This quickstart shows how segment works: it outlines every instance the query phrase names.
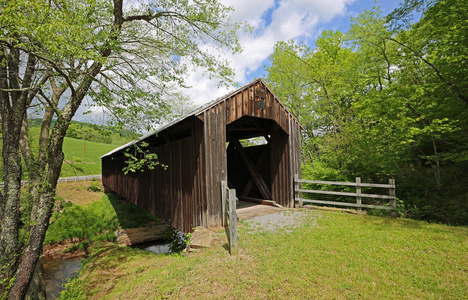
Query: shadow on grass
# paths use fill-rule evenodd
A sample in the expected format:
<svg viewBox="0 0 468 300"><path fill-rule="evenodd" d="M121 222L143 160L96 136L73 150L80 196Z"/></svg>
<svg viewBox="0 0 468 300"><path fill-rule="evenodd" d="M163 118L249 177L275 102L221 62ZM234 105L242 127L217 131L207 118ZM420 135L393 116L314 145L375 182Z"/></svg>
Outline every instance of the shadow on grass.
<svg viewBox="0 0 468 300"><path fill-rule="evenodd" d="M158 218L152 215L141 208L127 201L116 193L106 193L107 196L116 214L120 224L123 229L136 228L146 226L150 224L163 225L164 223Z"/></svg>
<svg viewBox="0 0 468 300"><path fill-rule="evenodd" d="M86 174L84 168L78 166L66 160L64 160L64 163L70 167L74 174L74 176L80 176L78 172L81 172L81 174ZM61 174L61 177L66 177Z"/></svg>
<svg viewBox="0 0 468 300"><path fill-rule="evenodd" d="M373 218L367 218L367 220L366 221L375 225L379 225L385 227L402 227L414 229L421 229L422 227L421 222L413 220L407 219L396 218L386 217L377 217Z"/></svg>
<svg viewBox="0 0 468 300"><path fill-rule="evenodd" d="M402 218L380 217L369 217L364 220L370 224L380 226L383 231L387 228L399 228L403 227L409 229L426 230L430 230L431 232L444 233L454 232L452 231L458 227L451 227L448 225L444 225L436 223L421 220L417 220ZM437 225L442 225L438 228Z"/></svg>

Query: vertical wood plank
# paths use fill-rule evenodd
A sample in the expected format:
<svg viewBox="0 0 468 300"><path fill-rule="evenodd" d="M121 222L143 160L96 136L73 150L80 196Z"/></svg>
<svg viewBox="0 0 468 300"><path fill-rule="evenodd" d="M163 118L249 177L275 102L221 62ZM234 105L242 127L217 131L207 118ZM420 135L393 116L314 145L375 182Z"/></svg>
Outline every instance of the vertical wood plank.
<svg viewBox="0 0 468 300"><path fill-rule="evenodd" d="M356 177L356 194L357 194L356 198L356 202L358 206L357 211L358 215L362 215L362 208L360 206L362 203L362 199L360 195L361 195L361 188L360 183L361 185L361 179L360 177Z"/></svg>
<svg viewBox="0 0 468 300"><path fill-rule="evenodd" d="M227 208L226 210L227 202L226 204L227 198L227 192L228 188L227 186L227 182L223 180L222 182L221 180L221 193L222 209L222 213L223 227L226 227L228 223L227 218Z"/></svg>
<svg viewBox="0 0 468 300"><path fill-rule="evenodd" d="M205 131L204 135L205 145L204 149L205 155L204 154L205 160L205 174L206 178L205 182L206 182L205 188L206 192L206 206L203 210L203 226L208 227L208 213L210 206L210 200L212 196L211 188L210 187L212 179L213 173L212 175L212 170L211 149L211 119L211 114L209 109L204 113L205 117Z"/></svg>
<svg viewBox="0 0 468 300"><path fill-rule="evenodd" d="M242 92L243 106L243 115L249 115L249 110L248 106L249 104L248 93L248 89L244 89Z"/></svg>
<svg viewBox="0 0 468 300"><path fill-rule="evenodd" d="M213 227L220 226L222 224L221 215L221 197L219 187L220 182L222 179L223 169L222 163L223 159L223 155L221 147L222 131L223 124L222 123L222 113L221 115L222 107L222 103L216 107L216 137L214 141L215 145L215 151L216 167L215 171L216 173L215 180L213 183L213 189L215 189L214 198L213 200L214 202L212 214L213 214ZM237 109L239 111L239 105ZM236 100L239 101L239 99Z"/></svg>
<svg viewBox="0 0 468 300"><path fill-rule="evenodd" d="M299 179L297 174L295 174L294 179L294 188L295 186L294 194L295 202L297 198L298 200L298 194L297 190L299 189L299 182L297 180ZM301 200L299 200L299 207L303 207L303 201Z"/></svg>
<svg viewBox="0 0 468 300"><path fill-rule="evenodd" d="M231 110L230 106L231 98L233 97L228 98L225 102L226 108L226 119L228 123L232 122L230 116L230 110Z"/></svg>
<svg viewBox="0 0 468 300"><path fill-rule="evenodd" d="M265 106L267 107L265 117L271 119L272 119L272 106L273 102L272 100L272 96L266 87L265 88L265 93L267 105Z"/></svg>
<svg viewBox="0 0 468 300"><path fill-rule="evenodd" d="M237 94L236 97L236 119L238 119L242 117L243 115L243 108L241 94Z"/></svg>
<svg viewBox="0 0 468 300"><path fill-rule="evenodd" d="M286 170L285 179L284 179L287 186L287 191L288 207L293 208L295 204L294 202L293 187L294 189L293 182L294 176L292 172L291 151L290 135L288 135L286 142L286 152L285 154L286 158L285 167Z"/></svg>
<svg viewBox="0 0 468 300"><path fill-rule="evenodd" d="M249 109L248 115L253 116L255 116L254 109L254 91L253 87L249 87L248 91L249 91Z"/></svg>
<svg viewBox="0 0 468 300"><path fill-rule="evenodd" d="M245 93L241 92L238 94L240 99L241 105L240 103L241 107L241 116L244 116L245 114L245 108L244 104L245 100L244 98L244 94ZM226 122L225 124L227 125L228 123Z"/></svg>
<svg viewBox="0 0 468 300"><path fill-rule="evenodd" d="M193 180L193 184L194 188L192 192L192 197L194 201L189 200L192 205L191 210L192 208L192 222L190 226L190 232L193 230L191 229L201 225L197 208L201 207L201 195L200 191L201 187L200 175L199 170L201 162L199 148L199 138L198 129L199 125L197 124L192 128L193 132L192 137L193 137L192 142L192 151L195 155L193 166L194 170L193 171L195 175L192 180Z"/></svg>
<svg viewBox="0 0 468 300"><path fill-rule="evenodd" d="M181 140L178 144L178 179L178 192L179 212L178 210L177 214L179 217L179 224L177 228L183 228L183 232L184 231L186 230L186 226L184 216L184 212L187 208L184 202L185 195L184 190L185 187L183 179L185 177L182 172L183 158L185 158L188 156L183 156L183 150L186 145L185 140ZM190 168L188 164L186 164L186 168Z"/></svg>
<svg viewBox="0 0 468 300"><path fill-rule="evenodd" d="M288 207L293 208L294 208L295 202L294 204L293 185L293 176L292 172L291 153L291 145L289 141L289 135L286 140L285 163L285 168L286 172L284 175L284 180L285 184L287 187L286 194L288 205Z"/></svg>
<svg viewBox="0 0 468 300"><path fill-rule="evenodd" d="M389 195L393 197L392 201L391 199L390 202L390 206L394 209L391 211L391 215L394 219L395 218L397 217L396 202L396 194L395 179L389 179L389 184L394 186L393 188L389 188Z"/></svg>
<svg viewBox="0 0 468 300"><path fill-rule="evenodd" d="M236 202L236 190L234 189L230 189L229 192L229 223L230 231L229 229L230 235L230 254L233 255L237 255L238 253L238 242L237 223Z"/></svg>
<svg viewBox="0 0 468 300"><path fill-rule="evenodd" d="M297 157L296 168L295 172L298 174L298 178L301 179L302 179L301 165L301 136L300 131L301 133L300 124L296 121L296 126L295 133L294 133L296 137L296 146L294 151L295 151ZM302 192L298 194L300 198L303 198ZM302 189L302 183L299 183L299 188Z"/></svg>
<svg viewBox="0 0 468 300"><path fill-rule="evenodd" d="M208 225L211 227L216 227L218 224L218 220L220 216L221 209L220 204L221 199L219 191L219 185L220 173L222 172L220 164L221 164L221 155L219 147L220 133L221 128L220 119L220 105L217 105L214 110L214 116L213 114L214 135L212 139L212 147L213 147L211 159L213 160L213 176L211 184L212 194L213 195L211 201L212 207L210 211L210 215L211 223ZM236 108L236 116L237 114L237 106Z"/></svg>

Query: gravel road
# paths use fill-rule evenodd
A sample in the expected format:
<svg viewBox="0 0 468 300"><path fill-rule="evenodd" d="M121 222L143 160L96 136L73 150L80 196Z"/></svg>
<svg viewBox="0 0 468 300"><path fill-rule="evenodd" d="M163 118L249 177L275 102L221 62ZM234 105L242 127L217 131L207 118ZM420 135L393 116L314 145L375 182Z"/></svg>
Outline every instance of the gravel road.
<svg viewBox="0 0 468 300"><path fill-rule="evenodd" d="M315 220L317 216L316 214L308 210L287 210L275 213L259 216L245 221L245 223L249 225L250 229L250 232L263 231L268 231L272 232L277 231L282 229L286 229L286 231L291 231L296 228L302 225L307 219L312 218L310 223L315 226L318 226Z"/></svg>

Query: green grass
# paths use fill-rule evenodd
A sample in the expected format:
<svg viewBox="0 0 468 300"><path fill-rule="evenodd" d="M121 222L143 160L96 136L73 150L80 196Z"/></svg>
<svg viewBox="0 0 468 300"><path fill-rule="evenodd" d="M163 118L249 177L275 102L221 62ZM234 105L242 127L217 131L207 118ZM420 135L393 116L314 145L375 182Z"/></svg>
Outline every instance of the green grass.
<svg viewBox="0 0 468 300"><path fill-rule="evenodd" d="M86 158L84 155L84 145L83 140L81 140L65 137L64 141L63 150L65 157L62 168L60 177L69 177L89 175L96 175L101 174L101 162L100 157L117 147L116 145L92 142L86 141ZM0 168L0 182L3 178L3 170ZM26 179L26 174L23 173L23 179ZM0 164L2 163L1 156L0 158ZM1 143L0 145L0 152L1 150Z"/></svg>
<svg viewBox="0 0 468 300"><path fill-rule="evenodd" d="M159 256L139 250L108 245L94 250L77 279L72 282L63 298L126 299L190 298L201 299L211 298L232 299L244 298L349 299L466 299L468 290L468 229L403 219L393 219L367 216L363 217L338 213L310 211L310 219L303 226L292 231L248 233L246 224L240 224L240 250L238 256L230 256L226 248L225 232L217 234L213 247L188 256L174 255Z"/></svg>
<svg viewBox="0 0 468 300"><path fill-rule="evenodd" d="M117 147L115 145L90 142L86 142L86 158L84 155L84 145L83 140L80 140L66 137L64 141L63 150L65 157L61 173L61 177L66 177L101 174L101 162L100 157Z"/></svg>
<svg viewBox="0 0 468 300"><path fill-rule="evenodd" d="M93 202L85 206L75 205L68 203L64 205L63 213L57 214L56 212L52 218L53 222L48 228L45 239L44 244L51 244L63 241L63 240L77 238L81 240L86 240L87 243L93 243L99 241L115 241L115 236L114 231L119 228L132 228L144 226L151 222L159 222L157 218L130 203L123 203L116 194L106 194L102 200Z"/></svg>

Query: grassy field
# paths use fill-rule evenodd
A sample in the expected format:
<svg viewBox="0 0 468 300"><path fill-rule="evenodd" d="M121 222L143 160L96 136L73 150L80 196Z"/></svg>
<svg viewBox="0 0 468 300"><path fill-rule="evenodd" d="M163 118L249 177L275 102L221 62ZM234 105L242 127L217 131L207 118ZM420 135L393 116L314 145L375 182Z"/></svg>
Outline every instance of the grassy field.
<svg viewBox="0 0 468 300"><path fill-rule="evenodd" d="M64 162L62 168L60 177L70 177L88 175L94 175L101 174L101 162L100 157L119 146L110 144L98 143L86 141L86 158L84 155L84 145L83 140L81 140L65 137L63 149L65 156ZM3 170L0 168L0 181L2 181L3 175ZM27 179L25 174L23 174L23 179ZM0 145L0 152L1 150L1 143ZM0 161L1 163L1 156Z"/></svg>
<svg viewBox="0 0 468 300"><path fill-rule="evenodd" d="M117 146L109 144L104 144L92 142L86 142L86 158L84 155L84 144L82 140L65 137L63 150L65 155L65 159L62 168L61 177L65 177L101 174L101 164L100 157L110 151L116 148Z"/></svg>
<svg viewBox="0 0 468 300"><path fill-rule="evenodd" d="M157 255L137 249L122 248L112 244L106 244L94 249L78 278L72 282L62 299L156 299L164 298L183 299L193 298L200 299L278 298L318 299L465 299L468 294L468 229L403 219L392 219L368 216L364 217L333 212L310 211L310 216L304 225L292 231L250 233L246 223L240 223L240 252L238 256L230 256L226 248L227 244L224 231L216 235L213 247L187 256L179 255Z"/></svg>

